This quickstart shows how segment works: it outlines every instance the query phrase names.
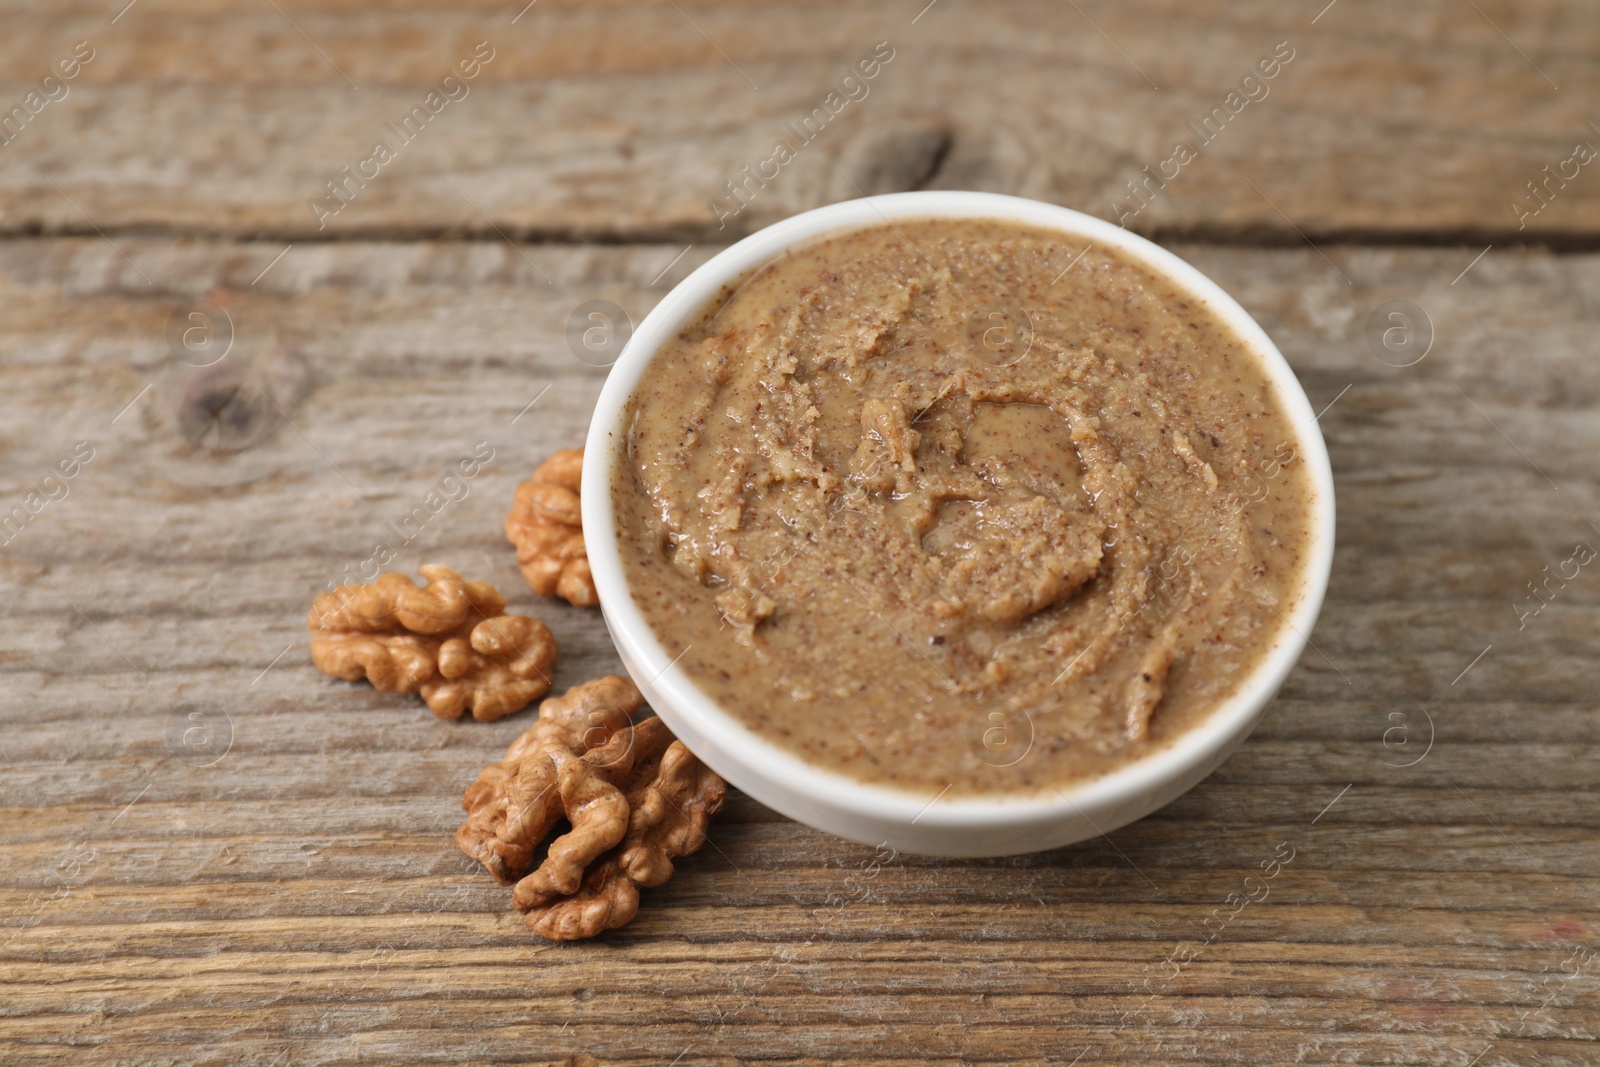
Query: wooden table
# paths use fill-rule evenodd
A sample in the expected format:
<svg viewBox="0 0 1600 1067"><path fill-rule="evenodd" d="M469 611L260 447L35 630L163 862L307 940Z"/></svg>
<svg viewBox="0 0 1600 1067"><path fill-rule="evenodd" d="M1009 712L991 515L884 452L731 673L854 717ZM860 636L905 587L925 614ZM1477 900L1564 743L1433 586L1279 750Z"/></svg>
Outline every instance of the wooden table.
<svg viewBox="0 0 1600 1067"><path fill-rule="evenodd" d="M0 1059L9 1064L680 1063L1590 1064L1600 1061L1596 665L1600 652L1600 569L1568 562L1600 548L1599 171L1572 161L1577 144L1599 145L1600 23L1580 0L1114 0L786 5L753 1L283 0L227 5L200 0L4 0L0 105L23 107L0 151L0 513L26 512L1 538L4 697L0 741ZM1117 218L1170 246L1234 293L1279 343L1319 409L1339 485L1339 543L1331 590L1309 651L1254 737L1207 782L1156 815L1102 839L1044 854L980 862L895 858L806 829L734 793L711 839L624 929L587 944L543 943L451 841L462 787L529 722L439 723L417 701L327 679L308 664L303 618L312 596L364 560L480 441L495 458L399 549L397 569L437 560L496 583L559 637L558 689L619 667L598 614L539 600L520 581L499 525L515 484L550 450L579 443L605 372L568 348L569 318L587 300L617 303L636 322L675 281L734 237L795 211L856 194L920 187L1005 190ZM1213 137L1138 210L1128 191L1211 116ZM829 121L770 182L744 178L816 107ZM1374 341L1401 300L1427 357L1412 365ZM882 41L890 62L834 114L827 95ZM1242 881L1282 845L1294 853L1263 899L1235 908ZM171 339L209 320L222 340L231 320L232 350L212 365ZM1240 79L1276 50L1294 55L1266 82ZM39 83L81 41L73 79ZM408 143L391 131L421 106Z"/></svg>

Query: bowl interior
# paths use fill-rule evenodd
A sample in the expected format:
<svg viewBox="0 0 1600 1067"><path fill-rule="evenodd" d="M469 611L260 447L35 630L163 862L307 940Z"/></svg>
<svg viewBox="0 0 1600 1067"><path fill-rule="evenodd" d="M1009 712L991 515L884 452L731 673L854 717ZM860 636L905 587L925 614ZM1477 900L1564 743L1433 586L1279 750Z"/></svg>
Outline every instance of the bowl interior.
<svg viewBox="0 0 1600 1067"><path fill-rule="evenodd" d="M1165 249L1104 221L1058 206L998 194L918 191L844 202L797 215L749 236L715 256L678 284L637 327L603 388L589 431L583 474L582 509L586 543L604 613L620 652L642 688L657 694L656 709L692 749L737 786L753 776L790 794L827 798L828 804L928 826L968 827L1030 822L1128 804L1168 783L1207 773L1250 731L1303 651L1324 597L1333 552L1334 490L1326 448L1310 403L1281 353L1249 314L1209 278ZM1269 650L1227 700L1174 741L1107 774L1042 794L933 798L861 782L812 765L754 733L704 694L660 643L627 590L611 505L611 473L626 447L625 409L658 349L704 313L711 301L787 250L826 235L900 219L942 217L1010 220L1056 231L1075 244L1090 241L1115 247L1164 275L1206 305L1255 352L1300 440L1312 489L1310 535L1299 595Z"/></svg>

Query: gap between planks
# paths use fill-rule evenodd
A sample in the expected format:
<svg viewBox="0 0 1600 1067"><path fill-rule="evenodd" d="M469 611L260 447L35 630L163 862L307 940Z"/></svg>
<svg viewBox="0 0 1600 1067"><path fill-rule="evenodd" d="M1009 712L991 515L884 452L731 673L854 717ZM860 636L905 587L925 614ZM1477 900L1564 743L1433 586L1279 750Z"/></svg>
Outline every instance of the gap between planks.
<svg viewBox="0 0 1600 1067"><path fill-rule="evenodd" d="M434 226L351 228L335 232L293 229L236 230L112 224L99 229L84 227L0 226L0 243L95 238L215 242L225 244L291 243L297 245L460 243L502 244L508 240L520 245L558 247L617 247L685 243L709 246L728 245L764 227L661 226L620 231L504 226L489 229L461 226ZM1181 225L1146 228L1132 227L1130 232L1159 244L1185 244L1223 248L1274 250L1306 248L1307 244L1375 248L1444 248L1492 246L1500 250L1539 249L1561 255L1582 255L1600 252L1600 229L1532 233L1508 228L1476 227L1444 230L1342 228L1285 230L1264 226Z"/></svg>

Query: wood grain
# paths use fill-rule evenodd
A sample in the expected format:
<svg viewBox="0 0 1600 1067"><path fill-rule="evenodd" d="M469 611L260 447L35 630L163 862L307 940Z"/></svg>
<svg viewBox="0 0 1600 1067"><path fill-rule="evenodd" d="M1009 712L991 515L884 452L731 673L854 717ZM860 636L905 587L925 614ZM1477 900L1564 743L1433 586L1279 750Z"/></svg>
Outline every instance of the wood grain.
<svg viewBox="0 0 1600 1067"><path fill-rule="evenodd" d="M151 231L307 240L340 237L514 236L579 240L723 240L820 203L908 187L974 188L1037 196L1113 219L1134 205L1126 189L1187 142L1198 154L1127 225L1154 235L1297 244L1303 239L1544 241L1591 248L1600 237L1600 181L1580 167L1548 188L1549 206L1521 219L1512 204L1539 207L1526 188L1600 136L1590 122L1600 81L1600 23L1576 0L1293 1L1243 0L1089 2L938 0L887 4L541 0L530 8L505 0L228 4L199 0L141 0L129 10L100 0L38 5L12 0L0 49L0 101L17 102L80 39L96 51L61 101L46 105L0 153L4 161L2 231L15 234ZM446 104L406 146L389 132L481 40L495 52L462 99ZM895 58L807 144L790 133L881 40ZM319 218L309 205L382 140L398 153L332 217ZM749 206L730 219L711 207L782 139L798 153L771 181L748 184ZM1242 77L1283 42L1294 57L1248 104L1227 104ZM1193 131L1218 107L1235 110L1214 138Z"/></svg>
<svg viewBox="0 0 1600 1067"><path fill-rule="evenodd" d="M735 792L705 848L647 898L637 922L597 942L552 946L528 934L499 888L454 849L460 791L526 722L440 723L417 701L327 679L308 665L302 614L322 584L363 559L462 453L489 440L495 460L396 560L405 569L436 558L495 582L557 632L559 687L619 667L598 616L530 595L498 528L515 483L550 449L579 442L604 373L567 350L565 319L584 300L612 299L637 320L674 280L716 249L665 244L565 247L492 241L298 244L252 285L284 244L121 236L0 242L2 502L19 501L78 440L95 448L82 472L0 552L6 604L0 827L0 1056L6 1063L768 1063L1281 1063L1572 1064L1593 1062L1600 961L1594 962L1598 743L1589 682L1600 641L1600 588L1586 570L1520 631L1512 603L1600 519L1591 459L1599 442L1600 368L1589 358L1600 257L1496 249L1452 285L1477 250L1176 248L1238 297L1279 342L1318 407L1339 479L1340 529L1334 581L1314 642L1260 729L1212 778L1166 809L1105 839L1035 856L973 862L900 857L873 873L873 852L790 823ZM183 420L208 372L176 361L164 334L170 314L201 293L228 307L236 346L218 366L244 366L283 411L239 410L249 447L221 452ZM1389 299L1415 300L1436 325L1435 350L1408 369L1380 364L1363 337L1372 310ZM1282 841L1296 851L1264 898L1233 915L1228 899ZM210 747L173 740L194 705L214 715Z"/></svg>

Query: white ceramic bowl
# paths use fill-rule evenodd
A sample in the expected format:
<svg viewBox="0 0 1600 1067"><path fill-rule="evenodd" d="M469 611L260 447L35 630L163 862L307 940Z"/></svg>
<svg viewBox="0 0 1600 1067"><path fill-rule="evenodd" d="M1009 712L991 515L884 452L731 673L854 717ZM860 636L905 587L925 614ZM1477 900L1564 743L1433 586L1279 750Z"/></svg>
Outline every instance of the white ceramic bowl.
<svg viewBox="0 0 1600 1067"><path fill-rule="evenodd" d="M999 856L1053 848L1107 833L1167 805L1211 773L1248 736L1306 646L1325 594L1334 544L1334 488L1326 448L1308 400L1285 360L1259 325L1217 285L1175 255L1112 224L1059 206L989 193L932 191L895 194L838 203L794 216L749 236L709 260L677 285L642 321L609 374L592 419L583 470L582 515L588 554L606 622L624 663L658 715L703 761L747 794L786 816L854 841L918 853L953 856ZM630 594L621 562L609 487L614 466L626 445L625 408L658 350L704 310L724 285L740 280L793 246L827 234L900 219L924 217L1007 219L1058 231L1071 242L1087 238L1121 249L1175 282L1206 304L1257 352L1299 437L1314 496L1303 591L1274 646L1228 701L1169 746L1096 779L1040 796L935 799L871 785L811 765L748 729L704 694L661 645Z"/></svg>

